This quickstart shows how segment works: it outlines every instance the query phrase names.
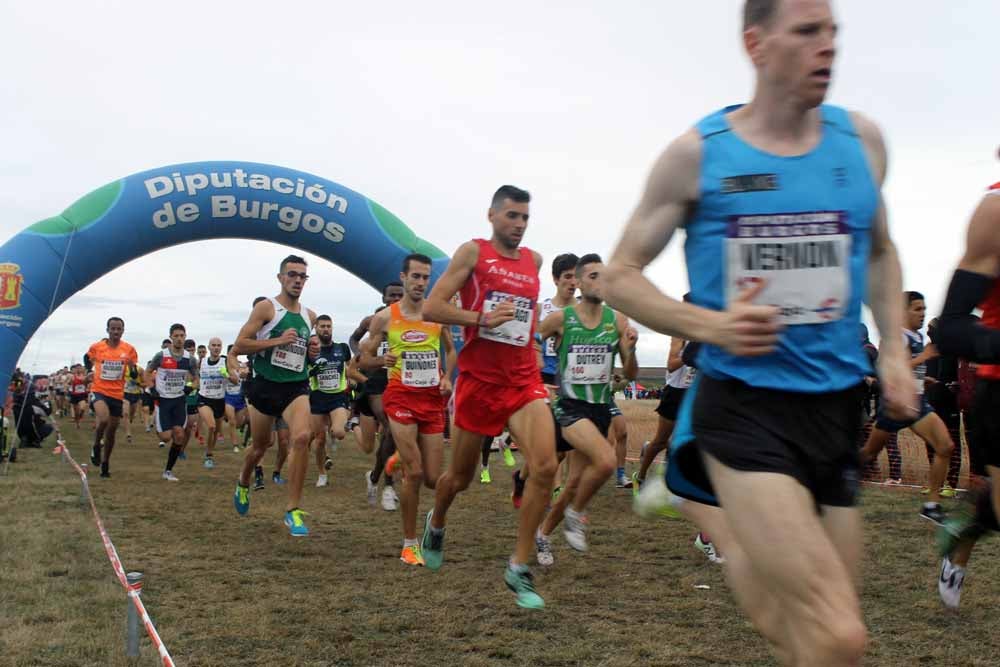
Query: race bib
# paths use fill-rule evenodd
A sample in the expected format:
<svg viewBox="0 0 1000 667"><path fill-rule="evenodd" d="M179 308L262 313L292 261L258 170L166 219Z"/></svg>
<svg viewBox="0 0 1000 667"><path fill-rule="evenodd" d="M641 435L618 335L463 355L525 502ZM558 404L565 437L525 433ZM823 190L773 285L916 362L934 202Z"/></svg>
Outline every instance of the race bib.
<svg viewBox="0 0 1000 667"><path fill-rule="evenodd" d="M221 376L212 375L201 379L202 386L201 389L201 394L209 398L220 397L224 394L224 385L225 379Z"/></svg>
<svg viewBox="0 0 1000 667"><path fill-rule="evenodd" d="M489 293L483 303L482 313L488 313L494 310L502 303L509 300L513 302L515 309L514 319L494 328L479 327L479 336L485 339L520 347L528 345L530 341L532 323L534 319L534 302L528 298L511 295L503 292L494 291Z"/></svg>
<svg viewBox="0 0 1000 667"><path fill-rule="evenodd" d="M436 386L440 383L439 357L437 353L432 351L403 351L402 356L402 381L405 386L422 388Z"/></svg>
<svg viewBox="0 0 1000 667"><path fill-rule="evenodd" d="M120 360L110 360L101 362L100 380L114 381L119 380L123 377L124 369L124 361Z"/></svg>
<svg viewBox="0 0 1000 667"><path fill-rule="evenodd" d="M680 381L681 388L687 389L692 384L697 372L696 369L685 365L683 374Z"/></svg>
<svg viewBox="0 0 1000 667"><path fill-rule="evenodd" d="M339 370L331 367L320 372L317 376L318 388L323 391L334 391L340 388L341 376Z"/></svg>
<svg viewBox="0 0 1000 667"><path fill-rule="evenodd" d="M234 384L227 382L225 390L227 394L234 396L240 395L242 388L242 383Z"/></svg>
<svg viewBox="0 0 1000 667"><path fill-rule="evenodd" d="M175 371L165 373L163 379L163 384L167 394L170 395L166 397L175 397L183 393L186 382L187 373Z"/></svg>
<svg viewBox="0 0 1000 667"><path fill-rule="evenodd" d="M378 347L376 356L385 356L389 351L389 345L387 340L383 340Z"/></svg>
<svg viewBox="0 0 1000 667"><path fill-rule="evenodd" d="M763 290L755 299L753 303L777 306L780 311L780 319L785 325L823 324L841 319L849 297L850 283L849 264L851 248L850 231L842 211L825 211L785 214L732 216L728 224L726 244L726 299L729 304L743 292L762 280L767 281Z"/></svg>
<svg viewBox="0 0 1000 667"><path fill-rule="evenodd" d="M555 337L551 337L545 340L544 349L544 355L548 357L553 357L557 355L556 346L556 341Z"/></svg>
<svg viewBox="0 0 1000 667"><path fill-rule="evenodd" d="M72 393L81 394L86 393L86 384L73 384L72 387Z"/></svg>
<svg viewBox="0 0 1000 667"><path fill-rule="evenodd" d="M307 342L305 338L297 337L296 342L283 345L274 348L271 360L273 366L296 372L300 372L304 369L307 349Z"/></svg>
<svg viewBox="0 0 1000 667"><path fill-rule="evenodd" d="M607 345L579 344L570 344L567 356L567 367L564 374L565 379L572 384L607 384L611 379L612 352Z"/></svg>

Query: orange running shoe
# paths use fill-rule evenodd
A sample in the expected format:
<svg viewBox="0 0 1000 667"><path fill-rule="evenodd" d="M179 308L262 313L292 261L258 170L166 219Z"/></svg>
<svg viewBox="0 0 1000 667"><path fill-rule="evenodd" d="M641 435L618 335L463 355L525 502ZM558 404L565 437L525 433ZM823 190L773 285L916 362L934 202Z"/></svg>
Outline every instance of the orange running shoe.
<svg viewBox="0 0 1000 667"><path fill-rule="evenodd" d="M399 559L405 564L417 566L424 566L425 563L419 544L417 545L409 546L403 548Z"/></svg>
<svg viewBox="0 0 1000 667"><path fill-rule="evenodd" d="M385 474L390 476L394 476L397 468L400 462L400 458L398 452L396 452L387 460L384 468Z"/></svg>

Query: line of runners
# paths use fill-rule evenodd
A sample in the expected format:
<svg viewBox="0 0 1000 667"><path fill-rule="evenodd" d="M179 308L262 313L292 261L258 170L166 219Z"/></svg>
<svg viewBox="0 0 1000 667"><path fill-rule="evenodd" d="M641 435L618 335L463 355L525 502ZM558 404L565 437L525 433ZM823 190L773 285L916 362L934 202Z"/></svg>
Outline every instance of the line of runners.
<svg viewBox="0 0 1000 667"><path fill-rule="evenodd" d="M883 412L864 453L872 457L886 432L908 424L935 449L929 498L920 515L938 524L944 560L939 578L955 603L974 542L996 526L1000 500L1000 196L987 196L970 223L967 250L951 284L937 334L941 350L980 364L978 446L984 474L974 514L946 517L937 501L952 442L923 408L914 377L929 358L917 336L900 336L908 303L900 305L901 272L881 193L888 160L880 129L863 115L824 104L834 63L836 26L828 1L746 0L743 43L757 74L751 102L713 112L671 143L654 165L646 189L606 268L595 254L582 257L572 267L582 293L579 304L561 290L547 318L537 317L541 256L521 245L529 219L529 193L509 185L498 189L488 211L493 236L462 244L428 295L429 259L411 255L402 267L402 298L370 319L355 365L315 386L340 387L340 376L381 367L390 369L380 401L368 400L383 429L378 465L367 479L373 485L394 442L403 481L403 559L435 571L444 565L448 511L473 479L485 440L509 429L525 460L515 479L521 497L517 538L503 577L522 607L542 608L527 563L552 556L548 537L561 520L570 546L586 548L586 502L619 465L606 440L615 416L609 397L614 356L620 356L626 377L634 373L636 333L625 316L676 339L669 364L674 369L659 434L647 449L636 481L642 481L654 452L670 442L666 484L680 500L673 503L721 548L733 594L784 664L859 665L868 639L855 583L863 539L856 501L861 463L856 442L861 423L858 395L871 364L858 340L863 299L884 336L877 364ZM299 505L310 440L309 360L328 353L309 337L319 318L298 301L307 277L305 261L291 256L280 266L281 295L256 304L230 355L251 355L254 377L247 392L252 438L233 500L238 513L248 512L250 476L271 443L270 430L279 416L289 424L289 494L285 521L292 535L308 534ZM688 302L666 296L643 272L683 225L690 291ZM175 400L196 369L172 334L171 351L146 369ZM111 386L95 383L95 408L104 427L105 460L114 446ZM109 324L107 378L136 364ZM444 405L449 392L453 406L452 457L440 476ZM570 483L548 513L560 450L569 452ZM434 489L434 505L418 538L416 506L421 485ZM545 351L559 361L543 382L535 351L552 335L557 341ZM172 448L175 454L181 411L171 408ZM463 342L456 361L450 327L461 327ZM660 493L639 506L660 507L670 494ZM982 305L982 321L971 313Z"/></svg>

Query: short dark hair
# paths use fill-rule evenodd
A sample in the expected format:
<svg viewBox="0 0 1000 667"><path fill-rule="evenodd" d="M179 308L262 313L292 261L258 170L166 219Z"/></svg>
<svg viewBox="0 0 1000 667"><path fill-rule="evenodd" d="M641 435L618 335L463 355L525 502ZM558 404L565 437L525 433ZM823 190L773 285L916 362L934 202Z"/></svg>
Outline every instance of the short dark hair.
<svg viewBox="0 0 1000 667"><path fill-rule="evenodd" d="M307 265L306 259L296 255L287 255L282 261L279 268L279 272L284 272L286 264L293 263Z"/></svg>
<svg viewBox="0 0 1000 667"><path fill-rule="evenodd" d="M194 339L189 339L185 341L184 346L185 349L191 348L195 348L196 347L196 343Z"/></svg>
<svg viewBox="0 0 1000 667"><path fill-rule="evenodd" d="M110 327L110 323L113 321L120 321L124 329L125 323L124 321L121 317L113 316L107 319L106 328Z"/></svg>
<svg viewBox="0 0 1000 667"><path fill-rule="evenodd" d="M603 263L602 257L595 253L589 253L582 256L577 262L575 271L578 276L582 274L584 266L594 263Z"/></svg>
<svg viewBox="0 0 1000 667"><path fill-rule="evenodd" d="M755 26L762 26L767 27L773 19L776 13L781 0L746 0L744 4L743 15L743 29L746 30Z"/></svg>
<svg viewBox="0 0 1000 667"><path fill-rule="evenodd" d="M178 330L183 331L186 333L186 329L184 325L179 323L175 323L170 326L169 332L172 337L173 333Z"/></svg>
<svg viewBox="0 0 1000 667"><path fill-rule="evenodd" d="M170 338L166 338L168 339L163 339L162 343L161 341L161 346L166 345L170 345L172 341L171 340Z"/></svg>
<svg viewBox="0 0 1000 667"><path fill-rule="evenodd" d="M203 344L197 346L198 349L207 349L207 347Z"/></svg>
<svg viewBox="0 0 1000 667"><path fill-rule="evenodd" d="M519 203L528 203L531 199L529 192L512 185L502 185L494 194L491 201L491 209L497 210L502 206L505 199L509 199L514 202Z"/></svg>
<svg viewBox="0 0 1000 667"><path fill-rule="evenodd" d="M420 253L411 253L404 258L402 264L402 273L408 273L409 265L412 261L429 265L432 265L432 260L427 255Z"/></svg>
<svg viewBox="0 0 1000 667"><path fill-rule="evenodd" d="M572 253L565 253L557 256L553 259L552 266L552 274L553 278L557 279L565 272L569 270L574 270L579 260L578 256Z"/></svg>
<svg viewBox="0 0 1000 667"><path fill-rule="evenodd" d="M918 292L914 291L907 291L903 293L907 299L907 305L911 305L913 301L920 300L925 300L924 295Z"/></svg>
<svg viewBox="0 0 1000 667"><path fill-rule="evenodd" d="M316 322L325 321L330 321L332 324L332 317L326 314L321 314L316 318Z"/></svg>
<svg viewBox="0 0 1000 667"><path fill-rule="evenodd" d="M401 282L397 281L392 281L385 284L383 288L381 293L384 298L389 288L392 287L398 287L402 288L403 286Z"/></svg>
<svg viewBox="0 0 1000 667"><path fill-rule="evenodd" d="M255 306L260 302L268 299L264 296L258 296L253 300L252 305Z"/></svg>

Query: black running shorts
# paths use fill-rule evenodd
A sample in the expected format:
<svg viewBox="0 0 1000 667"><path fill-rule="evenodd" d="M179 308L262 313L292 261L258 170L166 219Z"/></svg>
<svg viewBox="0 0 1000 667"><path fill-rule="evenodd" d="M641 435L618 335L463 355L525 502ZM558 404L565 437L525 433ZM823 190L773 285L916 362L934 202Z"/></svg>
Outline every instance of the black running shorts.
<svg viewBox="0 0 1000 667"><path fill-rule="evenodd" d="M341 409L350 410L350 402L346 391L334 393L321 392L323 391L311 391L309 395L310 401L310 412L314 415L327 415L337 409Z"/></svg>
<svg viewBox="0 0 1000 667"><path fill-rule="evenodd" d="M255 377L247 396L248 402L257 410L263 414L273 417L280 417L288 406L299 396L309 396L309 387L306 381L282 383L271 381L261 377Z"/></svg>
<svg viewBox="0 0 1000 667"><path fill-rule="evenodd" d="M687 390L667 385L663 388L661 398L654 411L663 418L670 421L676 421L680 405L686 391Z"/></svg>
<svg viewBox="0 0 1000 667"><path fill-rule="evenodd" d="M977 380L972 415L972 436L969 440L970 452L970 465L974 473L985 476L985 465L1000 467L1000 380L992 380L981 378Z"/></svg>
<svg viewBox="0 0 1000 667"><path fill-rule="evenodd" d="M123 399L115 399L100 393L94 392L93 403L103 402L107 405L110 417L121 418L123 415Z"/></svg>
<svg viewBox="0 0 1000 667"><path fill-rule="evenodd" d="M692 407L692 427L696 445L701 452L712 456L725 466L739 471L779 473L793 477L811 492L817 505L848 507L855 505L859 478L858 434L861 427L861 413L858 409L858 386L835 392L813 394L758 388L736 380L719 380L703 375L697 389Z"/></svg>
<svg viewBox="0 0 1000 667"><path fill-rule="evenodd" d="M198 397L197 406L199 409L203 406L211 407L214 419L221 419L225 414L225 397L217 398L210 398L199 394Z"/></svg>
<svg viewBox="0 0 1000 667"><path fill-rule="evenodd" d="M567 398L560 398L553 407L553 412L560 427L569 427L581 420L588 420L592 422L603 436L607 437L612 419L611 404L598 404Z"/></svg>

